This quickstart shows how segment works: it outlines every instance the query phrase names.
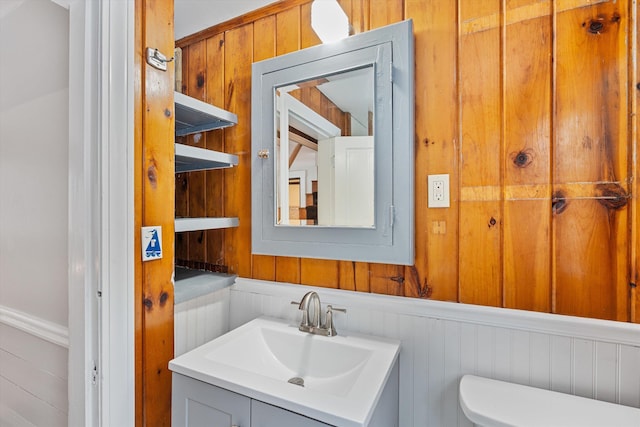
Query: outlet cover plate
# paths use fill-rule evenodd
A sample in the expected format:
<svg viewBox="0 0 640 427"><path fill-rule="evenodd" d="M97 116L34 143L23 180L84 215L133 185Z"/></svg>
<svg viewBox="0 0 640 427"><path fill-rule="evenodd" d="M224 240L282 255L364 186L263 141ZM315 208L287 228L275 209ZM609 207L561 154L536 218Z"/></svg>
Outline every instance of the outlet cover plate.
<svg viewBox="0 0 640 427"><path fill-rule="evenodd" d="M450 195L449 174L437 174L433 175L428 175L428 208L446 208L450 207Z"/></svg>

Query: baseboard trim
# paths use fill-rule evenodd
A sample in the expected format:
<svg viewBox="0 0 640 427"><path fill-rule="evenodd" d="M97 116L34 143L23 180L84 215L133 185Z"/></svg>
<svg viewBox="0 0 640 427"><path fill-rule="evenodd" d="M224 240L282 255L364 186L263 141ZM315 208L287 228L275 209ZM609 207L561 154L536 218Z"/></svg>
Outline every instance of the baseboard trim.
<svg viewBox="0 0 640 427"><path fill-rule="evenodd" d="M58 324L6 306L0 305L0 323L17 329L64 348L69 348L69 335L68 328L62 326Z"/></svg>

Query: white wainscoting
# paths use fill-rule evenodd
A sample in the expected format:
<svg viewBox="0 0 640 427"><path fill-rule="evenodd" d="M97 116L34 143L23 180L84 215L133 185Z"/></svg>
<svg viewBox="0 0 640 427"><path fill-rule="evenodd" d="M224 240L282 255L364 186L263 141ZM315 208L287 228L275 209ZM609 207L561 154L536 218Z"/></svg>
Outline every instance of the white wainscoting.
<svg viewBox="0 0 640 427"><path fill-rule="evenodd" d="M229 331L229 288L225 288L178 304L174 308L174 352L176 357L205 343Z"/></svg>
<svg viewBox="0 0 640 427"><path fill-rule="evenodd" d="M400 360L400 426L424 427L471 426L458 405L458 385L460 377L467 373L624 404L640 408L640 325L478 306L377 295L260 281L238 278L228 295L219 295L214 308L221 311L217 314L207 314L222 325L225 311L228 315L228 328L234 328L256 317L263 315L299 321L300 313L290 301L299 301L306 291L314 290L319 293L322 303L347 308L347 314L335 313L337 333L349 331L396 338L402 340ZM189 342L196 342L206 334L197 330L211 327L200 320L195 330L188 326ZM176 330L176 342L185 339L180 331ZM217 329L210 337L224 333L225 329ZM230 305L225 308L225 297Z"/></svg>
<svg viewBox="0 0 640 427"><path fill-rule="evenodd" d="M0 305L0 426L42 426L61 427L68 425L68 382L68 334L65 327L4 307Z"/></svg>

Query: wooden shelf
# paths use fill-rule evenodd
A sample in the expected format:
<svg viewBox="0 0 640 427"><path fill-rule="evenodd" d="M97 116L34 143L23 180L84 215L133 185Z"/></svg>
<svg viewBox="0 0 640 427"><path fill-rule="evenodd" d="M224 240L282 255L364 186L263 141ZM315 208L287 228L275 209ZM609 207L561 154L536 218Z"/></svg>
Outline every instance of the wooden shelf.
<svg viewBox="0 0 640 427"><path fill-rule="evenodd" d="M232 167L238 164L238 156L211 150L175 143L175 173L226 168Z"/></svg>
<svg viewBox="0 0 640 427"><path fill-rule="evenodd" d="M175 232L182 232L229 228L238 226L239 222L238 218L226 218L175 218Z"/></svg>
<svg viewBox="0 0 640 427"><path fill-rule="evenodd" d="M174 92L175 112L175 132L176 136L181 136L232 126L237 124L237 115L227 111L178 92Z"/></svg>

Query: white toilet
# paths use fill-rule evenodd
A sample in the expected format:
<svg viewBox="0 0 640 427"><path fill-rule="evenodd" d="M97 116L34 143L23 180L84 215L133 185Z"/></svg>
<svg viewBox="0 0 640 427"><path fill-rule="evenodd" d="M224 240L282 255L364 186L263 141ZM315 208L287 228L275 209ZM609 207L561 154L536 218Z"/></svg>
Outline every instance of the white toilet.
<svg viewBox="0 0 640 427"><path fill-rule="evenodd" d="M571 395L547 390L469 375L464 375L460 382L459 390L460 404L466 417L476 425L486 427L635 427L640 427L640 409Z"/></svg>

